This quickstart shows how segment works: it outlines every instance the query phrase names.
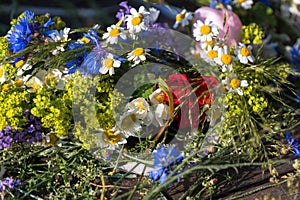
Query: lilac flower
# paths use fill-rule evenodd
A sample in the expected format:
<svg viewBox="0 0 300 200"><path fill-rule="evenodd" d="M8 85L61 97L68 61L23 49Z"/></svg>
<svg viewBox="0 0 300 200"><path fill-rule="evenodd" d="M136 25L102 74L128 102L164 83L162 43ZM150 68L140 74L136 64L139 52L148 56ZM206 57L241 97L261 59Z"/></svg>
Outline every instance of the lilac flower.
<svg viewBox="0 0 300 200"><path fill-rule="evenodd" d="M16 187L20 185L21 185L21 184L20 180L15 180L9 177L7 177L2 180L0 180L0 191L1 193L5 193L7 188L10 188L8 189L12 190Z"/></svg>
<svg viewBox="0 0 300 200"><path fill-rule="evenodd" d="M122 20L123 19L125 15L129 15L130 14L130 10L132 7L127 5L128 2L126 1L124 1L119 4L119 5L125 9L119 9L119 10L116 15L116 17L118 20Z"/></svg>
<svg viewBox="0 0 300 200"><path fill-rule="evenodd" d="M154 164L153 165L155 169L154 170L149 172L149 178L150 178L154 181L160 180L160 184L161 184L166 180L168 176L176 166L175 165L179 163L183 160L183 156L181 154L180 150L176 148L173 147L175 146L169 146L161 145L161 146L156 148L156 149L153 153L154 160Z"/></svg>
<svg viewBox="0 0 300 200"><path fill-rule="evenodd" d="M291 133L289 132L287 132L286 135L286 137L285 137L288 143L289 143L289 146L292 150L293 148L294 155L296 156L300 156L300 153L299 144L296 139L291 137Z"/></svg>
<svg viewBox="0 0 300 200"><path fill-rule="evenodd" d="M19 20L19 22L12 26L11 30L8 33L6 37L7 37L9 43L9 47L10 51L14 54L20 51L21 51L27 47L32 39L35 33L38 33L43 34L43 31L46 31L48 27L54 23L50 18L46 23L45 23L41 25L39 22L34 22L34 13L29 11L25 11L22 15L22 16Z"/></svg>

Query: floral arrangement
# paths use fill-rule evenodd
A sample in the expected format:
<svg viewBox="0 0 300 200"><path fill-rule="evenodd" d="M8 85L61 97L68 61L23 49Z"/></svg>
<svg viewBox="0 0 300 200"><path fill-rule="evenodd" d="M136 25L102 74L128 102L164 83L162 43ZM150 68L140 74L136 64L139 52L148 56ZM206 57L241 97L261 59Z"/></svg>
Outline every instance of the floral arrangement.
<svg viewBox="0 0 300 200"><path fill-rule="evenodd" d="M0 184L1 199L30 197L34 199L67 199L82 198L87 199L106 198L113 199L132 198L137 195L141 198L152 199L165 196L168 188L190 176L197 176L196 184L183 193L181 198L200 199L213 198L216 190L229 181L221 173L231 168L240 169L245 166L260 166L271 173L270 183L279 184L294 181L300 174L297 157L300 153L296 132L299 121L299 40L299 16L296 1L284 3L246 0L242 1L212 1L193 11L172 9L174 23L169 25L158 20L164 4L149 4L135 8L125 2L121 2L115 25L103 28L99 25L85 28L70 29L60 17L53 17L48 14L37 16L32 11L25 11L11 22L11 27L5 36L0 37L0 145L2 180ZM289 163L295 170L282 178L276 170L277 163ZM290 28L287 34L275 27L278 20L284 21ZM130 176L136 177L137 183L134 188L127 187L126 178ZM293 153L293 160L287 159L288 153ZM258 12L261 18L255 18Z"/></svg>

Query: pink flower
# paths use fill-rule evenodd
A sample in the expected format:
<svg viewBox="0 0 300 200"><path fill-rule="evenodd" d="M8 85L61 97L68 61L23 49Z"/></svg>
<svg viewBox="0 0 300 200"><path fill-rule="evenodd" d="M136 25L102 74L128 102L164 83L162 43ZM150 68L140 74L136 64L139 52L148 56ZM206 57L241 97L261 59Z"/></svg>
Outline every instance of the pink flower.
<svg viewBox="0 0 300 200"><path fill-rule="evenodd" d="M208 19L213 22L214 25L219 28L219 33L217 37L220 39L222 39L226 36L225 40L225 44L229 46L229 47L236 46L241 40L241 34L242 24L239 18L236 14L231 11L224 8L220 9L221 10L208 7L201 7L195 11L195 22L198 20L204 21ZM226 20L224 24L224 22L225 18ZM227 31L227 36L226 34Z"/></svg>

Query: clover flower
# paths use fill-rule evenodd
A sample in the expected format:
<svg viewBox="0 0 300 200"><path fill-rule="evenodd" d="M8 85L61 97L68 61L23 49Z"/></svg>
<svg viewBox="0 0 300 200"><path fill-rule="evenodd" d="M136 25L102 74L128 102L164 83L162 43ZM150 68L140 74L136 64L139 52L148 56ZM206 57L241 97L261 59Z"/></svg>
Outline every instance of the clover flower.
<svg viewBox="0 0 300 200"><path fill-rule="evenodd" d="M156 148L156 149L153 153L154 162L153 166L155 169L149 172L149 178L150 178L154 181L160 180L159 181L161 185L168 177L171 172L175 169L176 165L176 164L180 163L183 159L183 157L179 149L174 147L175 146L169 146L161 145L161 146Z"/></svg>
<svg viewBox="0 0 300 200"><path fill-rule="evenodd" d="M226 79L221 82L226 86L226 90L227 89L229 93L233 93L235 92L239 94L241 97L243 94L242 86L243 87L247 87L248 85L248 84L247 80L241 80L237 78L236 74L230 74L230 75L226 77Z"/></svg>
<svg viewBox="0 0 300 200"><path fill-rule="evenodd" d="M296 156L300 156L300 152L299 145L298 141L294 138L291 137L291 133L289 132L287 132L285 137L288 143L289 143L289 146L292 150L293 148L294 155Z"/></svg>
<svg viewBox="0 0 300 200"><path fill-rule="evenodd" d="M123 33L124 29L125 28L122 28L116 25L111 25L111 26L107 28L107 32L103 34L103 37L102 38L106 40L107 43L112 44L117 44L119 39L120 38L124 40L128 37Z"/></svg>
<svg viewBox="0 0 300 200"><path fill-rule="evenodd" d="M193 32L193 36L194 36L196 41L207 42L205 41L209 42L213 40L213 38L217 36L219 32L217 27L214 25L212 21L211 21L207 18L204 22L204 24L201 20L197 20L197 22L192 26L194 27Z"/></svg>
<svg viewBox="0 0 300 200"><path fill-rule="evenodd" d="M253 57L251 52L252 48L252 46L250 45L246 46L245 44L241 43L239 43L239 45L236 50L237 56L241 63L246 64L249 62L247 61L254 62L254 57Z"/></svg>
<svg viewBox="0 0 300 200"><path fill-rule="evenodd" d="M173 26L174 29L178 28L179 24L180 25L183 27L187 25L188 25L190 19L191 21L192 17L192 13L191 12L187 12L186 8L185 10L184 8L181 12L176 15L176 20Z"/></svg>
<svg viewBox="0 0 300 200"><path fill-rule="evenodd" d="M130 11L131 15L127 15L125 20L127 28L128 29L130 33L135 34L148 29L148 27L150 20L149 15L151 14L144 8L146 7L142 6L138 9L138 12L135 8L131 8Z"/></svg>
<svg viewBox="0 0 300 200"><path fill-rule="evenodd" d="M102 67L100 69L100 73L102 74L106 74L108 71L110 75L113 75L114 73L114 68L119 68L121 65L121 61L120 61L116 59L115 60L113 54L110 54L110 52L104 60L103 59Z"/></svg>
<svg viewBox="0 0 300 200"><path fill-rule="evenodd" d="M222 72L227 72L225 71L231 72L232 70L232 66L234 63L234 58L230 53L228 48L229 47L225 45L225 46L218 48L218 56L215 60L217 64L219 64L222 68Z"/></svg>
<svg viewBox="0 0 300 200"><path fill-rule="evenodd" d="M129 53L127 57L129 61L133 61L134 62L134 66L138 64L142 61L145 61L146 59L146 57L147 53L151 50L147 49L146 49L138 47L138 48L135 49Z"/></svg>

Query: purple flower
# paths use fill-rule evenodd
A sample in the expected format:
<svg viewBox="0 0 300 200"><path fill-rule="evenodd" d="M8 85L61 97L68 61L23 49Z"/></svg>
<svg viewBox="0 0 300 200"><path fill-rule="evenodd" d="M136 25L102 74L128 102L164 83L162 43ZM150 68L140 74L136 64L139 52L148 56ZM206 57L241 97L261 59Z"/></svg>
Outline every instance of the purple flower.
<svg viewBox="0 0 300 200"><path fill-rule="evenodd" d="M153 165L155 169L149 172L149 178L150 178L154 181L160 180L160 184L162 184L167 178L169 174L173 171L176 166L175 165L179 163L183 160L183 156L182 156L180 151L178 148L174 148L174 146L169 146L161 145L161 146L156 148L156 149L153 153L154 160L154 164Z"/></svg>
<svg viewBox="0 0 300 200"><path fill-rule="evenodd" d="M295 156L300 156L300 153L299 144L296 139L291 137L291 133L289 132L287 132L285 137L288 143L289 143L289 148L290 146L291 150L292 148Z"/></svg>
<svg viewBox="0 0 300 200"><path fill-rule="evenodd" d="M124 8L126 9L119 9L119 10L116 15L116 17L118 20L122 20L126 14L127 15L130 14L130 10L132 7L127 5L128 2L126 1L124 1L119 4L119 5Z"/></svg>
<svg viewBox="0 0 300 200"><path fill-rule="evenodd" d="M15 187L20 185L21 184L20 180L15 180L9 177L7 177L2 180L0 180L0 192L4 192L5 194L7 187L11 190L13 190Z"/></svg>

